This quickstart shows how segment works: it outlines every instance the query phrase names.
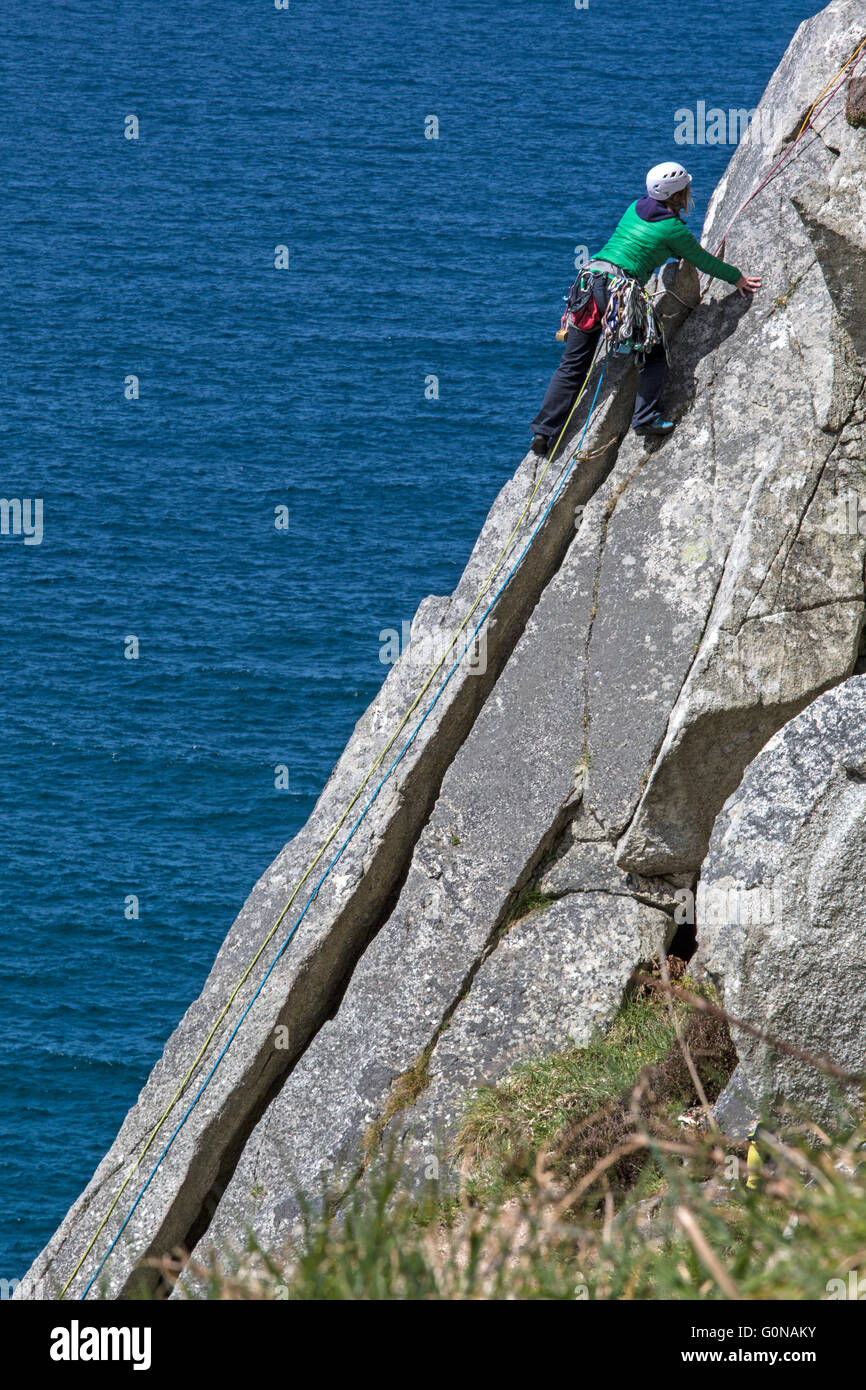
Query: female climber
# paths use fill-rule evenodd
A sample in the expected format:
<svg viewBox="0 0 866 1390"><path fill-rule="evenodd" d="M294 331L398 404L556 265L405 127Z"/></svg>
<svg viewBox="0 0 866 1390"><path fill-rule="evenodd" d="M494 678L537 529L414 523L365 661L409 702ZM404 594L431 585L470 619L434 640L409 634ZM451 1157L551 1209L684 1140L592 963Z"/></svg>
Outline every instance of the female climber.
<svg viewBox="0 0 866 1390"><path fill-rule="evenodd" d="M685 259L703 272L720 278L737 287L741 297L754 293L761 285L760 277L743 275L740 270L707 252L686 227L682 219L693 207L690 173L673 161L652 167L646 178L647 195L630 204L608 242L583 270L574 285L563 322L567 327L566 348L533 423L532 452L544 457L560 431L591 366L611 298L621 350L637 350L643 357L632 424L638 435L667 436L675 425L662 414L660 400L666 373L666 351L642 288L655 268L671 257ZM628 325L623 325L623 309L628 313Z"/></svg>

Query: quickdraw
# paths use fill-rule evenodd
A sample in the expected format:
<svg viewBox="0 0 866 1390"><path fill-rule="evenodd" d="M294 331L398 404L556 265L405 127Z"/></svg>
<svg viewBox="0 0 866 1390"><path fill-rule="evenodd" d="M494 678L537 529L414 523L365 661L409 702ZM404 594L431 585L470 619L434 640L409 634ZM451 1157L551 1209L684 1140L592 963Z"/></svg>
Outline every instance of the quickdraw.
<svg viewBox="0 0 866 1390"><path fill-rule="evenodd" d="M623 274L610 277L608 302L602 317L602 333L605 344L609 351L624 354L634 353L643 357L659 344L666 347L662 324L656 314L652 299L635 278Z"/></svg>
<svg viewBox="0 0 866 1390"><path fill-rule="evenodd" d="M635 278L622 271L604 271L585 268L571 286L557 339L564 342L572 326L587 332L601 324L604 346L609 351L622 354L634 353L643 357L659 344L667 348L662 324L655 310L652 298Z"/></svg>

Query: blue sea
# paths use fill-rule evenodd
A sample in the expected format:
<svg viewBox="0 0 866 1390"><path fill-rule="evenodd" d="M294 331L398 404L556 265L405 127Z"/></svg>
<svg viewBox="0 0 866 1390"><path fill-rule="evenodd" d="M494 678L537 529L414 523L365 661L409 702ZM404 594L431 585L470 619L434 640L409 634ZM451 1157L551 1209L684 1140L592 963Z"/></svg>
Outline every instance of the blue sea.
<svg viewBox="0 0 866 1390"><path fill-rule="evenodd" d="M380 633L410 619L423 596L452 590L493 498L528 446L528 427L558 356L553 337L579 245L596 250L654 162L677 156L694 170L696 230L731 147L673 145L677 108L754 106L799 21L818 8L807 0L588 0L386 0L198 0L31 0L5 6L0 26L2 76L0 366L1 496L42 501L42 534L0 536L3 677L2 922L0 1278L20 1277L90 1176L207 970L252 883L304 821L358 718L383 680Z"/></svg>

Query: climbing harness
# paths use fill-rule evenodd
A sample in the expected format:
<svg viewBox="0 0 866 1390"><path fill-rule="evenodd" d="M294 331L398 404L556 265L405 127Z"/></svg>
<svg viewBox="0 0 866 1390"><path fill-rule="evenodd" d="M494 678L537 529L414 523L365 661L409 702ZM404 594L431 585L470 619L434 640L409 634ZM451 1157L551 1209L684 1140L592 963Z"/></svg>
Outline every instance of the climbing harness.
<svg viewBox="0 0 866 1390"><path fill-rule="evenodd" d="M658 344L666 345L662 325L655 310L653 297L643 288L635 277L618 267L609 270L596 269L590 264L576 279L566 298L566 306L556 338L563 342L572 327L589 332L600 324L605 348L618 354L635 354L643 358Z"/></svg>
<svg viewBox="0 0 866 1390"><path fill-rule="evenodd" d="M367 815L381 791L411 747L544 524L575 465L587 456L580 452L592 421L612 350L640 351L655 330L662 337L649 296L638 286L646 306L635 296L630 302L627 287L618 286L615 316L600 336L592 364L568 416L520 514L492 568L450 642L407 711L355 791L235 985L184 1076L146 1140L58 1296L62 1300L96 1244L126 1190L191 1081L229 1011L302 890L332 845L463 635L503 565L517 535L528 516L550 466L591 379L595 366L604 352L604 360L577 447L562 469L522 550L487 605L430 702L372 792L331 859L327 863L295 921L230 1032L208 1072L155 1161L152 1168L79 1298L85 1299L137 1209L176 1138L204 1092L265 985L290 944L319 891ZM791 148L738 210L719 243L721 247L734 221L781 167L815 117L823 111L852 63L856 67L866 43L865 38L811 108ZM623 347L631 337L631 347Z"/></svg>

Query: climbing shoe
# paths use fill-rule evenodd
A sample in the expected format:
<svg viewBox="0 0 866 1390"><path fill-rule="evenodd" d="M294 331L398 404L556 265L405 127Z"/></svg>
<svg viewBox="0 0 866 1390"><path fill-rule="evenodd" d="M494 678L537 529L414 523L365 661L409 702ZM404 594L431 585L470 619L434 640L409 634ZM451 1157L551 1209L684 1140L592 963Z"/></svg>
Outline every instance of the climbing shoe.
<svg viewBox="0 0 866 1390"><path fill-rule="evenodd" d="M661 437L669 435L675 428L674 422L665 419L659 414L645 424L635 427L635 433L640 436Z"/></svg>
<svg viewBox="0 0 866 1390"><path fill-rule="evenodd" d="M550 446L550 439L542 435L535 435L532 440L531 447L531 452L541 457L546 457Z"/></svg>

